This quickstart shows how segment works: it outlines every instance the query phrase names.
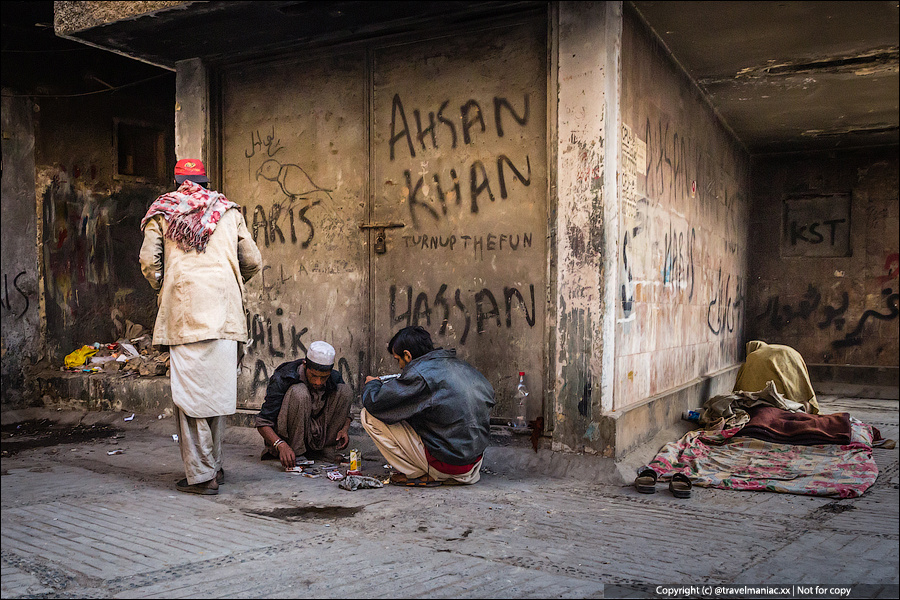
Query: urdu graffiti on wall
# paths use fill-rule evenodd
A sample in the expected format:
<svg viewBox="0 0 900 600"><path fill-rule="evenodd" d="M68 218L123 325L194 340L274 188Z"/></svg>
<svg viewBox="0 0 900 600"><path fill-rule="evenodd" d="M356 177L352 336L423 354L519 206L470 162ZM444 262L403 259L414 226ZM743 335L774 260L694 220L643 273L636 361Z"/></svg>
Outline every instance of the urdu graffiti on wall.
<svg viewBox="0 0 900 600"><path fill-rule="evenodd" d="M734 276L733 281L731 274L724 273L720 266L718 273L713 296L708 305L708 313L707 324L710 331L716 336L726 332L731 334L741 322L744 298L742 277Z"/></svg>
<svg viewBox="0 0 900 600"><path fill-rule="evenodd" d="M885 321L896 319L900 313L900 294L893 293L891 289L883 289L882 293L887 310L886 314L875 310L869 309L863 312L857 323L856 327L845 335L843 339L832 340L832 346L835 348L841 348L860 345L863 343L863 331L866 320L873 319Z"/></svg>
<svg viewBox="0 0 900 600"><path fill-rule="evenodd" d="M410 168L403 171L403 201L407 204L413 227L419 227L419 214L424 213L436 222L447 215L449 206L463 206L463 190L459 173L468 174L468 209L473 215L480 211L479 201L496 202L495 190L503 200L510 198L510 187L516 181L526 187L531 185L532 173L529 155L515 161L503 153L495 155L495 168L479 159L472 160L467 169L451 167L446 173L430 173L423 167L422 172L414 173ZM470 99L459 107L459 128L447 111L450 101L445 99L436 112L430 110L424 128L422 112L417 108L412 111L415 130L411 125L399 94L395 94L392 101L390 129L388 140L390 162L396 161L401 148L405 148L411 158L430 149L436 150L444 146L455 150L460 140L465 145L472 144L476 134L486 134L489 130L481 104L476 99ZM493 97L493 126L489 129L499 138L505 137L504 115L524 128L529 122L529 96L525 94L521 108L517 109L507 98ZM431 188L429 183L433 183L437 201L436 205L429 198Z"/></svg>
<svg viewBox="0 0 900 600"><path fill-rule="evenodd" d="M267 134L264 141L259 130L250 133L250 141L251 143L249 151L245 151L245 156L248 160L256 155L256 151L265 149L266 156L271 158L275 156L279 151L284 149L280 143L280 139L275 140L275 130L273 125L271 129L271 133Z"/></svg>
<svg viewBox="0 0 900 600"><path fill-rule="evenodd" d="M843 332L848 321L846 315L850 307L850 294L845 290L840 292L840 301L835 306L822 302L822 292L815 286L809 283L807 289L795 307L789 303L781 303L779 294L767 298L765 310L755 317L758 322L764 322L775 331L782 331L793 322L811 320L821 330L832 327L838 332ZM864 327L867 321L874 319L884 321L896 319L900 314L900 295L890 287L885 287L880 291L884 305L878 309L866 309L858 319L853 329L844 333L843 337L835 339L831 342L832 348L844 348L864 344ZM887 255L884 266L885 274L875 278L881 285L898 278L899 253L892 253Z"/></svg>
<svg viewBox="0 0 900 600"><path fill-rule="evenodd" d="M642 285L657 286L664 292L661 302L692 303L696 300L707 304L707 328L716 336L733 334L742 324L744 305L744 282L739 269L742 248L723 232L724 258L712 270L703 263L709 233L728 229L743 198L739 191L730 191L726 181L731 181L722 163L714 163L698 142L679 132L664 115L646 120L643 141L623 124L623 165L637 173L622 175L623 212L622 217L623 229L619 270L619 323L627 323L635 319L635 302L647 301L648 296L638 292ZM696 291L710 289L709 298L695 299ZM698 179L705 184L698 188Z"/></svg>
<svg viewBox="0 0 900 600"><path fill-rule="evenodd" d="M795 319L807 319L819 309L821 301L821 292L814 286L810 284L795 309L790 303L781 303L779 294L768 298L765 311L756 317L757 322L767 320L770 327L777 331L781 331ZM821 329L833 325L838 331L842 330L846 321L843 316L849 307L849 295L845 290L842 294L842 303L838 306L822 305L822 320L816 324Z"/></svg>

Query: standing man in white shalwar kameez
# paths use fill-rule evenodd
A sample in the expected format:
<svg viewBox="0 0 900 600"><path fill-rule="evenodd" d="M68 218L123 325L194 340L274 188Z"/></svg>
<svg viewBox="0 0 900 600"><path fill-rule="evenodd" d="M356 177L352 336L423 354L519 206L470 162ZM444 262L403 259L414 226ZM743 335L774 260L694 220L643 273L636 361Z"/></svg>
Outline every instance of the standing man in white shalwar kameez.
<svg viewBox="0 0 900 600"><path fill-rule="evenodd" d="M169 346L172 394L180 446L186 477L176 483L176 490L212 496L224 480L222 446L227 416L236 412L238 345L248 338L244 305L244 284L261 269L261 254L249 232L239 207L221 194L208 189L208 180L203 163L197 159L182 159L177 162L175 170L176 191L162 195L151 205L141 224L144 234L140 257L142 272L154 289L159 290L157 315L153 337L153 344Z"/></svg>

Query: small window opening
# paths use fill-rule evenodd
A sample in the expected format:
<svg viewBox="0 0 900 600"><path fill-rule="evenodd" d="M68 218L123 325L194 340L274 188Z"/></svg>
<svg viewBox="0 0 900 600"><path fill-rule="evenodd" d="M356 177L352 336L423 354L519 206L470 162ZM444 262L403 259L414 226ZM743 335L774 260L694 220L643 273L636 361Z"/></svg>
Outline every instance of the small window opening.
<svg viewBox="0 0 900 600"><path fill-rule="evenodd" d="M165 134L162 129L148 125L122 121L116 121L117 177L122 178L133 178L137 180L160 181L164 180L165 162Z"/></svg>

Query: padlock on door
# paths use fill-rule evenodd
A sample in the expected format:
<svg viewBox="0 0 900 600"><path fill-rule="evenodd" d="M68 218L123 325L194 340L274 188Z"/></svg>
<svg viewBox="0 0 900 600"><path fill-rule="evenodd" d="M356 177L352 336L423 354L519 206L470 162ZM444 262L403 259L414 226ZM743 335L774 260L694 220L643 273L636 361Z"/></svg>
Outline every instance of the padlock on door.
<svg viewBox="0 0 900 600"><path fill-rule="evenodd" d="M384 229L378 229L375 234L374 247L374 252L377 254L384 254L386 251L386 234Z"/></svg>
<svg viewBox="0 0 900 600"><path fill-rule="evenodd" d="M397 223L390 222L386 223L364 223L360 225L360 229L374 229L375 231L373 243L373 249L376 254L383 254L387 252L386 241L386 229L393 228L400 228L405 227L405 223Z"/></svg>

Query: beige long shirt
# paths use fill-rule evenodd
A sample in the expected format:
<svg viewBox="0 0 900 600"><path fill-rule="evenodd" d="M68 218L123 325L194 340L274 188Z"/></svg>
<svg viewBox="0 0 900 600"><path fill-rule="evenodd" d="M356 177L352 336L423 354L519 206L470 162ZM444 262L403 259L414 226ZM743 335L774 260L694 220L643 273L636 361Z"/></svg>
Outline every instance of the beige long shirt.
<svg viewBox="0 0 900 600"><path fill-rule="evenodd" d="M172 240L164 237L167 224L163 216L157 215L146 223L140 255L142 272L153 288L158 290L158 311L152 339L155 345L179 345L214 339L246 341L248 335L244 307L245 283L261 269L261 255L247 228L241 212L237 209L229 209L224 213L212 235L204 252L185 252Z"/></svg>

